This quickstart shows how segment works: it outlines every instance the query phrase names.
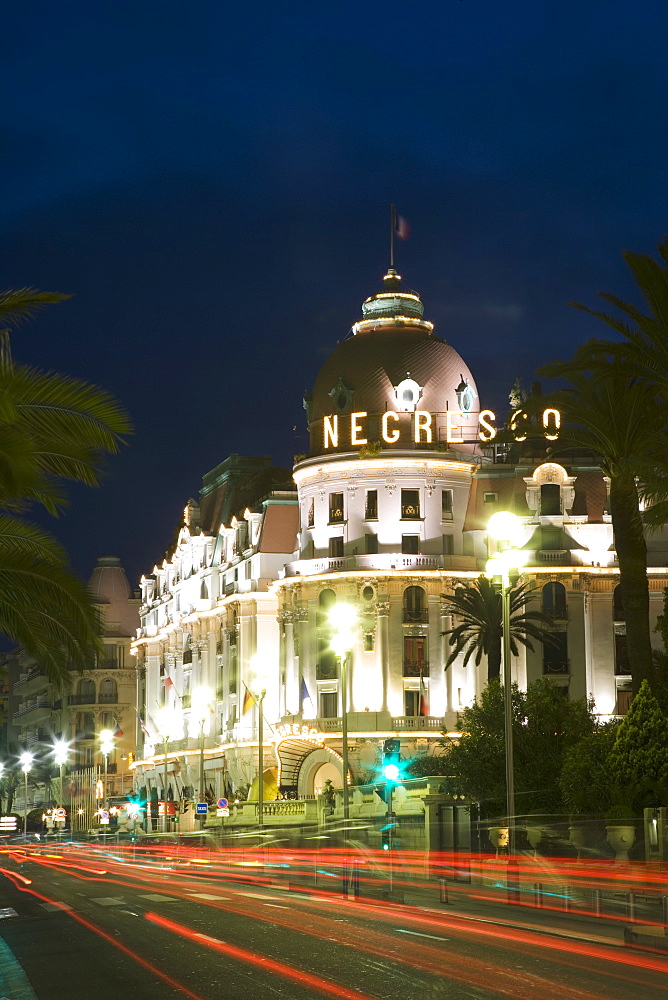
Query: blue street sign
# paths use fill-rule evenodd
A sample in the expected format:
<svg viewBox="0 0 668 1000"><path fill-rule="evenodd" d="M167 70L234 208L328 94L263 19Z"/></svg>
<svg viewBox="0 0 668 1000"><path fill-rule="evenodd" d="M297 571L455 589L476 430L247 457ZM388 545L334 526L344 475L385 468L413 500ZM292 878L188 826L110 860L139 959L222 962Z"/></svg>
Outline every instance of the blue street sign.
<svg viewBox="0 0 668 1000"><path fill-rule="evenodd" d="M196 815L204 815L208 813L208 807L207 803L196 803Z"/></svg>
<svg viewBox="0 0 668 1000"><path fill-rule="evenodd" d="M225 809L229 807L229 802L227 798L222 797L218 800L217 804L218 808L223 809Z"/></svg>

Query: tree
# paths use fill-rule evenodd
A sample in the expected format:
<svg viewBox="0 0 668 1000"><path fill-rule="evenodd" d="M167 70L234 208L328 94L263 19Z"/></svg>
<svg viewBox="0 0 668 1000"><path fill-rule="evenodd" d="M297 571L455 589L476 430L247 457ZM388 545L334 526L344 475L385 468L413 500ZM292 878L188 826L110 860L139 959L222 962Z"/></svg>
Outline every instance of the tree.
<svg viewBox="0 0 668 1000"><path fill-rule="evenodd" d="M455 617L459 623L443 633L450 636L449 644L453 649L446 663L446 670L460 654L464 652L464 667L474 655L478 666L483 656L487 657L489 679L500 677L502 638L502 595L483 574L469 585L458 586L452 595L443 595L444 613ZM532 639L542 643L551 641L549 627L553 620L541 612L526 609L529 602L533 599L528 584L521 584L512 590L510 596L510 630L512 655L517 657L520 644L533 651Z"/></svg>
<svg viewBox="0 0 668 1000"><path fill-rule="evenodd" d="M612 780L625 798L629 798L637 810L649 806L665 805L668 800L668 719L664 714L647 681L643 682L618 730L608 760Z"/></svg>
<svg viewBox="0 0 668 1000"><path fill-rule="evenodd" d="M633 678L634 692L638 691L643 679L653 680L653 662L649 618L649 593L647 577L647 552L640 506L643 484L650 484L654 497L668 496L668 463L666 459L665 430L668 425L668 401L657 392L656 386L628 374L624 367L612 362L602 362L596 372L587 372L562 364L549 368L569 377L570 385L550 395L549 405L558 408L562 415L562 431L553 453L582 449L595 454L603 472L610 480L610 509L620 576L620 584L625 613L628 654Z"/></svg>
<svg viewBox="0 0 668 1000"><path fill-rule="evenodd" d="M611 293L600 292L598 296L616 308L623 316L618 316L592 309L580 303L571 303L577 308L595 317L624 338L622 342L592 339L579 349L572 362L567 363L568 369L574 364L582 370L597 369L601 363L605 365L610 358L626 367L627 371L666 390L668 386L668 236L659 245L660 262L650 255L626 252L622 255L628 266L632 277L644 301L646 312Z"/></svg>
<svg viewBox="0 0 668 1000"><path fill-rule="evenodd" d="M528 685L527 692L522 692L514 683L512 693L516 800L518 813L523 814L539 809L551 812L562 811L563 802L558 781L563 759L568 749L594 730L595 724L591 706L585 699L571 700L545 677ZM460 791L478 800L483 813L490 815L504 810L506 792L505 764L504 691L498 680L492 680L471 707L465 708L458 723L463 735L456 743L447 741L444 758L447 762L447 773L453 776Z"/></svg>
<svg viewBox="0 0 668 1000"><path fill-rule="evenodd" d="M610 773L609 758L616 736L619 725L618 720L598 726L595 731L585 736L566 751L559 779L559 784L564 802L569 812L574 814L597 813L605 813L617 797Z"/></svg>
<svg viewBox="0 0 668 1000"><path fill-rule="evenodd" d="M115 452L132 427L123 409L108 392L73 378L13 363L7 329L0 331L0 632L23 647L28 654L35 657L54 680L64 681L70 667L81 669L90 664L91 655L100 648L98 612L84 585L71 573L65 552L49 534L15 515L37 502L55 516L67 503L62 484L66 481L97 485L103 456ZM0 292L0 326L14 326L50 302L56 302L67 296L25 289Z"/></svg>

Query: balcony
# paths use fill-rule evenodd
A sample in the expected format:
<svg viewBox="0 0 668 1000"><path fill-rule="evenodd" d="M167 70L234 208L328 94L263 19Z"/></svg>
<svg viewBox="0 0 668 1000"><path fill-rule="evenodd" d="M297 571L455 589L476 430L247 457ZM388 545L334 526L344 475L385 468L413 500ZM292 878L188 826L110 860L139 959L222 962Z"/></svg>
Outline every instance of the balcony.
<svg viewBox="0 0 668 1000"><path fill-rule="evenodd" d="M91 693L83 694L69 695L67 700L68 706L94 705L96 702L96 693L93 689Z"/></svg>
<svg viewBox="0 0 668 1000"><path fill-rule="evenodd" d="M403 622L407 624L420 623L427 624L429 620L429 615L428 608L424 608L413 610L405 608L403 610Z"/></svg>
<svg viewBox="0 0 668 1000"><path fill-rule="evenodd" d="M392 729L397 732L408 731L443 731L445 727L445 719L442 717L420 716L404 716L392 718Z"/></svg>
<svg viewBox="0 0 668 1000"><path fill-rule="evenodd" d="M100 693L98 697L98 704L118 704L118 692L112 693Z"/></svg>
<svg viewBox="0 0 668 1000"><path fill-rule="evenodd" d="M414 570L436 570L444 567L444 555L427 555L392 553L382 553L340 557L327 557L296 560L285 565L284 575L288 577L299 576L312 576L335 572L345 572L358 569L367 571ZM455 556L446 556L448 569L470 569L475 567L473 557Z"/></svg>
<svg viewBox="0 0 668 1000"><path fill-rule="evenodd" d="M92 740L96 739L96 734L94 729L82 729L80 730L76 730L75 737L76 741L85 740Z"/></svg>
<svg viewBox="0 0 668 1000"><path fill-rule="evenodd" d="M403 667L403 677L430 677L430 672L429 663L410 660L404 660Z"/></svg>
<svg viewBox="0 0 668 1000"><path fill-rule="evenodd" d="M569 664L569 660L543 660L543 675L549 675L554 674L567 675L570 673Z"/></svg>
<svg viewBox="0 0 668 1000"><path fill-rule="evenodd" d="M15 693L20 693L24 696L47 686L49 682L49 680L40 668L33 668L26 673L22 673L19 677L19 679L14 685L14 689Z"/></svg>
<svg viewBox="0 0 668 1000"><path fill-rule="evenodd" d="M25 724L32 722L36 722L50 714L52 709L50 698L40 698L24 703L17 712L13 714L13 721L20 721Z"/></svg>

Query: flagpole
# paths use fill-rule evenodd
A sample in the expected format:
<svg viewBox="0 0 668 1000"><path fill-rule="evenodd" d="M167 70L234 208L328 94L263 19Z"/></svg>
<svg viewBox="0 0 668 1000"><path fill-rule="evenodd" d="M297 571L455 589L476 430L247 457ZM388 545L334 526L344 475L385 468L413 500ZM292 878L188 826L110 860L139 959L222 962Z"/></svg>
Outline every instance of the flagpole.
<svg viewBox="0 0 668 1000"><path fill-rule="evenodd" d="M395 222L396 216L395 205L391 202L390 221L390 267L394 268L394 239L396 226Z"/></svg>

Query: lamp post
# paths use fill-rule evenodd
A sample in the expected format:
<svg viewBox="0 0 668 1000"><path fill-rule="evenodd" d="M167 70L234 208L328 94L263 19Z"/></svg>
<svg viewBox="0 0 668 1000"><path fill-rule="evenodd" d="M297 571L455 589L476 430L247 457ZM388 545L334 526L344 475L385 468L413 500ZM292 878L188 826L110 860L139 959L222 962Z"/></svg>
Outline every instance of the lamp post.
<svg viewBox="0 0 668 1000"><path fill-rule="evenodd" d="M330 647L339 658L341 666L341 689L343 797L344 826L349 821L348 764L348 722L347 718L348 708L347 690L348 682L348 669L350 654L355 645L356 635L353 629L357 622L357 615L354 608L349 604L343 603L334 604L329 613L329 619L334 628L334 632L330 641Z"/></svg>
<svg viewBox="0 0 668 1000"><path fill-rule="evenodd" d="M52 748L55 763L59 769L59 779L60 785L59 794L61 807L64 807L64 792L63 788L64 774L64 765L67 763L69 750L68 744L63 739L55 742Z"/></svg>
<svg viewBox="0 0 668 1000"><path fill-rule="evenodd" d="M100 750L103 755L104 761L104 776L103 795L102 800L107 811L109 810L108 787L108 760L110 753L114 750L113 733L110 729L104 729L99 733L100 746Z"/></svg>
<svg viewBox="0 0 668 1000"><path fill-rule="evenodd" d="M494 581L498 581L502 602L504 710L506 782L506 805L508 829L508 845L509 861L516 855L515 814L514 765L513 754L511 653L510 616L510 599L512 590L526 561L526 554L511 544L517 539L522 523L516 515L508 512L496 512L490 519L488 526L488 535L499 543L499 552L488 560L485 574ZM517 888L508 877L508 892L516 892Z"/></svg>
<svg viewBox="0 0 668 1000"><path fill-rule="evenodd" d="M264 786L264 731L263 704L266 694L267 678L262 671L261 658L257 656L252 660L253 674L251 681L251 691L258 705L259 714L258 719L258 824L261 833L263 826Z"/></svg>
<svg viewBox="0 0 668 1000"><path fill-rule="evenodd" d="M33 760L33 754L27 751L26 751L20 755L20 761L22 766L22 770L24 774L24 838L27 838L27 807L28 785L28 775L31 769Z"/></svg>
<svg viewBox="0 0 668 1000"><path fill-rule="evenodd" d="M203 803L205 791L204 752L205 724L210 715L211 691L208 687L200 686L193 691L191 704L192 708L192 718L198 720L199 726L199 801ZM199 817L202 827L206 822L206 817Z"/></svg>
<svg viewBox="0 0 668 1000"><path fill-rule="evenodd" d="M168 707L163 707L157 714L156 720L159 734L161 735L163 740L164 762L164 783L163 824L163 832L168 833L167 798L168 768L167 755L169 741L174 738L178 731L179 721L178 714L175 709Z"/></svg>

